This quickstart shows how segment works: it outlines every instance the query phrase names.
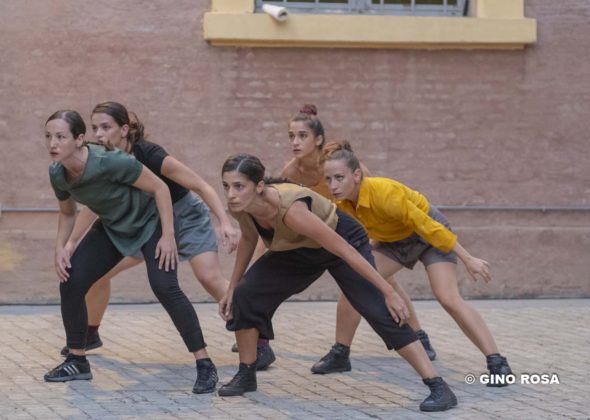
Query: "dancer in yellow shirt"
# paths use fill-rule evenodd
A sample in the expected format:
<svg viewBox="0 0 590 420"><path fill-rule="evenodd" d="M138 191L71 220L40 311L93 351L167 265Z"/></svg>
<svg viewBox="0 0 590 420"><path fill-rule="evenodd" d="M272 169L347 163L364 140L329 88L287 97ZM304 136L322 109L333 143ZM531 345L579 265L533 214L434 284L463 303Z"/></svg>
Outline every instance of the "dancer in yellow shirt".
<svg viewBox="0 0 590 420"><path fill-rule="evenodd" d="M326 141L324 128L319 118L316 106L312 104L306 104L289 121L288 134L293 158L286 164L281 173L281 177L286 178L295 183L305 186L329 199L333 200L323 175L323 171L319 164L320 157ZM347 325L337 328L335 340L339 344L332 350L341 357L324 359L314 364L311 369L312 373L323 374L347 371L351 370L349 355L351 342L346 339L355 335L346 331ZM392 277L387 279L397 292L404 300L410 312L408 323L416 333L431 360L435 360L437 354L430 342L428 335L422 328L410 298L401 285ZM360 162L360 167L364 176L370 176L370 171ZM352 315L342 314L337 319L347 319L355 316L354 311ZM352 309L351 305L339 305L339 310ZM261 246L256 252L259 257L264 251Z"/></svg>
<svg viewBox="0 0 590 420"><path fill-rule="evenodd" d="M488 368L491 374L507 375L512 373L505 357L500 355L494 339L481 315L460 297L456 269L456 258L460 257L471 277L489 282L491 278L488 262L470 255L459 243L446 218L419 193L392 179L363 177L358 160L349 144L329 143L324 148L321 160L326 181L333 196L337 201L338 207L362 223L374 243L374 255L378 271L385 279L405 267L412 269L418 260L425 266L434 295L467 336L486 357ZM350 308L343 310L339 307L337 325L343 329L337 336L349 335L345 339L351 342L360 320L360 315ZM333 349L323 359L338 359ZM350 306L349 302L341 297L338 306ZM504 386L506 380L488 386Z"/></svg>

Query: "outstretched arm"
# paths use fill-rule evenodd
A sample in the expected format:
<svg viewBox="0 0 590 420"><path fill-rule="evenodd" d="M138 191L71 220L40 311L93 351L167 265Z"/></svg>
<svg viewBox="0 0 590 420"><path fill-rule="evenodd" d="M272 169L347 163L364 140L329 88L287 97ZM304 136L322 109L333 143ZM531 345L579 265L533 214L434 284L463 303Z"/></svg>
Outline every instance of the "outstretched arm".
<svg viewBox="0 0 590 420"><path fill-rule="evenodd" d="M132 186L153 195L158 209L162 228L162 236L156 247L156 253L155 258L159 258L159 269L163 268L167 271L170 269L174 270L178 261L178 257L176 243L174 235L174 229L173 212L170 192L167 186L163 181L147 168L143 166L140 176Z"/></svg>
<svg viewBox="0 0 590 420"><path fill-rule="evenodd" d="M314 214L309 211L305 203L301 202L295 202L286 213L284 219L285 224L293 230L313 240L327 250L341 258L345 261L359 274L370 282L381 291L384 296L388 308L393 318L401 324L410 316L407 308L400 296L396 293L390 284L375 270L371 264L358 253L352 246Z"/></svg>
<svg viewBox="0 0 590 420"><path fill-rule="evenodd" d="M211 185L200 176L181 162L171 156L167 156L163 161L161 169L161 174L188 189L197 193L205 202L220 222L220 226L222 238L222 244L227 247L230 253L237 247L238 239L238 233L230 221L225 211L225 209L219 197Z"/></svg>
<svg viewBox="0 0 590 420"><path fill-rule="evenodd" d="M219 315L226 321L232 318L232 303L234 290L244 274L251 260L258 241L258 234L252 227L241 221L240 220L241 236L237 248L236 258L234 264L234 266L226 294L219 302Z"/></svg>
<svg viewBox="0 0 590 420"><path fill-rule="evenodd" d="M446 226L435 220L429 215L418 208L415 204L408 200L400 200L397 206L394 204L386 208L400 208L399 212L402 216L403 223L410 227L427 242L432 246L444 252L454 251L464 264L471 277L475 280L482 279L488 283L491 279L489 265L487 261L472 256L459 244L456 234L450 231Z"/></svg>

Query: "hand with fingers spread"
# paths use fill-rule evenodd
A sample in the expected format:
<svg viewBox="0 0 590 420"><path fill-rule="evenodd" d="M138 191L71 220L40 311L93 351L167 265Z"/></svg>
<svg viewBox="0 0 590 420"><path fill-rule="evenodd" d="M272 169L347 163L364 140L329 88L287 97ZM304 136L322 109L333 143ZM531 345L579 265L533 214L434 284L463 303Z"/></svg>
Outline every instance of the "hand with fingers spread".
<svg viewBox="0 0 590 420"><path fill-rule="evenodd" d="M465 266L470 275L475 281L480 280L484 280L487 284L487 282L491 281L490 265L487 261L475 257L471 257L465 261Z"/></svg>
<svg viewBox="0 0 590 420"><path fill-rule="evenodd" d="M159 259L158 267L161 271L163 269L167 272L171 270L175 270L178 263L179 259L177 251L177 247L174 235L169 235L163 234L158 243L156 247L155 259Z"/></svg>

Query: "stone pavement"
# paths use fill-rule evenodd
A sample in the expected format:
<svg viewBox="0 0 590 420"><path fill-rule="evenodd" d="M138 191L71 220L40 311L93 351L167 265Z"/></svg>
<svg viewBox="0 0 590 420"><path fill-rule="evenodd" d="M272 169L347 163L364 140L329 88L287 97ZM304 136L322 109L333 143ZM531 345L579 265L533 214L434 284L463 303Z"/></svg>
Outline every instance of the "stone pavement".
<svg viewBox="0 0 590 420"><path fill-rule="evenodd" d="M435 365L457 394L460 406L445 413L421 414L418 409L419 402L427 396L427 389L404 361L394 352L388 352L366 323L362 324L352 349L353 370L349 373L320 376L311 374L309 368L332 345L335 313L335 302L289 302L280 307L274 319L276 339L273 344L278 359L269 370L258 374L258 391L242 397L222 398L213 394L195 396L191 390L196 375L191 355L186 353L180 339L160 305L111 305L100 330L105 346L92 352L93 380L54 384L44 383L43 374L62 360L57 353L65 341L58 306L0 306L0 418L11 419L89 418L106 419L140 418L283 419L456 418L589 418L590 414L588 375L590 300L471 301L483 315L516 373L557 373L560 384L520 384L498 389L488 388L480 383L466 384L465 375L486 373L484 359L435 301L415 302L423 327L428 331L438 355ZM211 356L218 367L222 383L236 372L237 355L229 351L234 339L224 328L213 304L196 304Z"/></svg>

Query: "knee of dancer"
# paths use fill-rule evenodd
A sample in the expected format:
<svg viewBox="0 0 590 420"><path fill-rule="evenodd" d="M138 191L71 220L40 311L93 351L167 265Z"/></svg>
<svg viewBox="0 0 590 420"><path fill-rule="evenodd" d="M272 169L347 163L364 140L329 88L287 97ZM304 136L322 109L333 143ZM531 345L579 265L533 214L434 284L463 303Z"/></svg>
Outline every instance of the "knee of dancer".
<svg viewBox="0 0 590 420"><path fill-rule="evenodd" d="M83 300L88 290L87 288L82 287L81 282L72 281L71 277L67 282L60 283L60 295L62 300Z"/></svg>
<svg viewBox="0 0 590 420"><path fill-rule="evenodd" d="M386 345L389 350L393 350L398 351L411 344L419 340L417 336L411 329L407 331L402 331L396 336L394 338L390 343L386 342Z"/></svg>
<svg viewBox="0 0 590 420"><path fill-rule="evenodd" d="M198 279L201 284L206 288L211 289L217 286L226 288L225 279L220 271L215 270L204 275L200 275Z"/></svg>
<svg viewBox="0 0 590 420"><path fill-rule="evenodd" d="M150 285L153 292L159 300L170 300L183 295L183 293L179 286L177 282L150 282Z"/></svg>
<svg viewBox="0 0 590 420"><path fill-rule="evenodd" d="M373 321L382 322L390 322L391 316L385 304L379 304L376 302L372 302L372 304L353 305L354 310L369 322ZM353 313L352 311L349 312Z"/></svg>
<svg viewBox="0 0 590 420"><path fill-rule="evenodd" d="M437 296L437 299L443 308L448 312L455 312L460 310L464 303L463 299L459 296L447 294L442 294Z"/></svg>
<svg viewBox="0 0 590 420"><path fill-rule="evenodd" d="M243 307L249 306L253 303L260 302L261 298L257 290L244 282L243 282L235 288L233 296L233 302L238 304Z"/></svg>

